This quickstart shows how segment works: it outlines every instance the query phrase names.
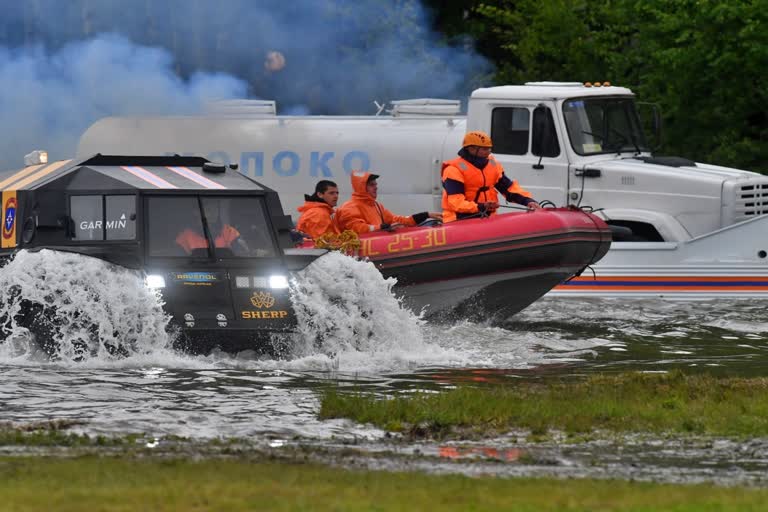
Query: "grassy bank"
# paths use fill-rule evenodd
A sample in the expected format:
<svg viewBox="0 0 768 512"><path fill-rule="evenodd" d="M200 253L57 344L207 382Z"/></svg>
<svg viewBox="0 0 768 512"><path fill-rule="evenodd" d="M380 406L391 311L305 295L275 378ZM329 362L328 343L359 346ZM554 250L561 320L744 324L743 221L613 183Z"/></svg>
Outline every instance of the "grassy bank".
<svg viewBox="0 0 768 512"><path fill-rule="evenodd" d="M304 464L280 464L234 460L122 459L90 456L76 459L26 458L0 458L0 509L19 511L54 510L58 511L209 510L243 511L248 510L334 510L338 511L371 510L462 510L575 511L649 511L672 510L680 512L765 510L768 490L740 489L619 482L615 481L477 478L345 470Z"/></svg>
<svg viewBox="0 0 768 512"><path fill-rule="evenodd" d="M334 388L326 389L321 398L320 418L347 417L362 423L371 423L385 429L433 435L446 434L457 428L475 430L480 434L513 429L528 429L535 434L545 433L552 428L570 433L585 433L599 429L620 433L679 433L734 437L768 436L768 378L720 378L704 375L691 375L675 372L670 374L649 374L631 373L607 376L593 376L583 380L537 382L521 381L502 387L482 388L464 387L438 394L424 393L385 399L366 393L342 392Z"/></svg>

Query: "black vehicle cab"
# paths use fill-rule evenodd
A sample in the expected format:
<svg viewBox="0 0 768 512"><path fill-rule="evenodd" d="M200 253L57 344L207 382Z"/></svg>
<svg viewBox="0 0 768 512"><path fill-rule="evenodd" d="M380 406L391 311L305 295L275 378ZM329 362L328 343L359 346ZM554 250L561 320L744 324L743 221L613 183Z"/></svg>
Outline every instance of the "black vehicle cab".
<svg viewBox="0 0 768 512"><path fill-rule="evenodd" d="M166 156L120 156L96 155L87 159L42 163L1 175L3 228L0 255L8 257L19 250L49 249L83 254L146 273L147 286L160 288L167 312L181 332L179 342L187 351L202 352L217 346L227 350L260 349L270 333L293 330L297 321L289 299L288 283L290 272L303 268L325 251L292 250L290 217L284 215L277 193L230 168L196 157Z"/></svg>

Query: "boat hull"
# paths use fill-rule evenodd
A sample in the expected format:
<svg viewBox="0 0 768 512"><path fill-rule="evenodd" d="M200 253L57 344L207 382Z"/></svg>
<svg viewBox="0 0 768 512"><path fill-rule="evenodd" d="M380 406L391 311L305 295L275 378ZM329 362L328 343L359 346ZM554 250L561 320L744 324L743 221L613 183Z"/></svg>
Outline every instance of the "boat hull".
<svg viewBox="0 0 768 512"><path fill-rule="evenodd" d="M467 220L432 227L406 228L393 233L379 232L361 236L360 256L368 257L385 276L397 278L396 291L413 310L434 317L462 317L494 321L502 320L526 307L560 283L576 275L605 255L610 245L611 236L609 227L593 215L574 209L552 209Z"/></svg>

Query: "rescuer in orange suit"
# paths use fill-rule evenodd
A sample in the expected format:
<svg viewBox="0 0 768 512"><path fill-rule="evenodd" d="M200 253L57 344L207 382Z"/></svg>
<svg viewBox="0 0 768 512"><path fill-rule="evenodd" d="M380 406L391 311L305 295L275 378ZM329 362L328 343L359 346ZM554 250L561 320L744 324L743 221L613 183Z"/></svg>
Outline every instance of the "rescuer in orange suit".
<svg viewBox="0 0 768 512"><path fill-rule="evenodd" d="M351 182L353 191L351 199L346 202L337 210L336 219L340 231L351 230L360 234L378 230L386 230L397 227L406 226L414 226L429 218L440 220L443 216L438 213L422 212L409 216L394 215L376 200L378 187L377 180L379 176L368 172L354 171L351 176Z"/></svg>
<svg viewBox="0 0 768 512"><path fill-rule="evenodd" d="M240 234L237 229L221 221L220 213L217 206L205 212L209 228L214 239L214 244L216 248L231 248L236 240L247 251L247 246L244 241L240 240ZM188 256L194 249L205 249L209 246L207 240L200 230L194 230L188 227L180 232L175 239L177 244L183 248Z"/></svg>
<svg viewBox="0 0 768 512"><path fill-rule="evenodd" d="M207 239L201 234L189 228L185 228L176 238L176 243L183 248L187 254L191 254L194 249L204 249L208 247ZM240 238L240 234L234 227L224 224L215 236L215 247L220 248L231 248L233 243Z"/></svg>
<svg viewBox="0 0 768 512"><path fill-rule="evenodd" d="M305 203L297 209L301 214L297 223L296 228L298 231L307 235L314 239L328 233L339 234L340 232L333 216L339 197L339 190L337 184L328 180L320 180L315 187L315 192L311 195L305 195Z"/></svg>
<svg viewBox="0 0 768 512"><path fill-rule="evenodd" d="M458 153L459 157L443 163L442 172L443 193L442 197L443 221L449 222L475 216L493 214L499 207L497 191L503 194L506 200L526 206L531 209L541 208L528 191L519 186L517 182L505 176L503 168L491 154L492 142L490 136L481 131L471 131L464 136L462 148Z"/></svg>

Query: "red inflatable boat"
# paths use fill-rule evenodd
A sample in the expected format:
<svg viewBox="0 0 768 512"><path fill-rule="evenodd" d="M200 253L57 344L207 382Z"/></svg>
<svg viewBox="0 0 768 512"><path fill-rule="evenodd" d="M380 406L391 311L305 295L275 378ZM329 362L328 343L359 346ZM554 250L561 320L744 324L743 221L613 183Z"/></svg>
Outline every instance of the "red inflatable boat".
<svg viewBox="0 0 768 512"><path fill-rule="evenodd" d="M611 241L611 230L600 218L578 209L558 208L506 214L425 227L402 228L392 232L377 231L360 236L359 256L370 258L385 276L397 278L396 290L404 297L407 304L417 312L425 308L428 315L443 314L488 320L502 320L528 306L560 283L578 274L587 266L600 260L608 251Z"/></svg>

